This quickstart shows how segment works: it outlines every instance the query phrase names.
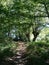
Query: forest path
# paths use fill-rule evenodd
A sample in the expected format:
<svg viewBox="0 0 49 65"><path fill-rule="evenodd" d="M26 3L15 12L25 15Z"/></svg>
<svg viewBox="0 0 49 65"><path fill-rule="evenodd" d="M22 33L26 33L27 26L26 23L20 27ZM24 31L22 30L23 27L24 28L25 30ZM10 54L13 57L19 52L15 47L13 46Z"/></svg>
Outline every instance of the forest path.
<svg viewBox="0 0 49 65"><path fill-rule="evenodd" d="M22 60L25 59L23 57L26 52L26 46L24 42L19 42L18 45L17 49L15 50L17 50L16 57L17 61L16 64L19 65L24 65L26 63ZM15 62L15 61L14 60L14 62Z"/></svg>
<svg viewBox="0 0 49 65"><path fill-rule="evenodd" d="M12 57L10 57L6 59L8 62L6 65L25 65L26 60L24 60L25 56L24 56L26 53L26 49L27 47L25 43L23 42L18 42L18 47L16 49L17 53Z"/></svg>

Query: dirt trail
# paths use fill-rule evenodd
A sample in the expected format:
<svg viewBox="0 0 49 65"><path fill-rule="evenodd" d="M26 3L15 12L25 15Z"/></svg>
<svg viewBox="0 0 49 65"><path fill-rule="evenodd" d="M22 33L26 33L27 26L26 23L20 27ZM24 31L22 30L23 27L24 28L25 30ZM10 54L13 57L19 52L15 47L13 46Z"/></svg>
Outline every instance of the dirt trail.
<svg viewBox="0 0 49 65"><path fill-rule="evenodd" d="M18 61L17 65L24 65L25 63L23 60L22 56L26 53L26 47L24 43L23 42L19 42L19 46L17 48L17 57Z"/></svg>
<svg viewBox="0 0 49 65"><path fill-rule="evenodd" d="M26 52L26 46L24 42L18 42L18 46L16 50L17 50L16 56L15 54L13 57L6 58L8 59L5 60L8 60L7 64L4 65L25 65L26 60L25 62L23 59L25 58L23 57ZM4 64L4 63L3 62L3 64Z"/></svg>

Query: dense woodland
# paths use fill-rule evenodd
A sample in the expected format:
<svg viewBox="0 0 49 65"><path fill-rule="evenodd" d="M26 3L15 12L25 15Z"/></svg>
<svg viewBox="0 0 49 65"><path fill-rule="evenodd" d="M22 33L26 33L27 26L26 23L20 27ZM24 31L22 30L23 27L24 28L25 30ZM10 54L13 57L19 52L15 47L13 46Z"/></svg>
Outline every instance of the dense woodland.
<svg viewBox="0 0 49 65"><path fill-rule="evenodd" d="M3 65L49 65L49 0L0 0L0 64Z"/></svg>

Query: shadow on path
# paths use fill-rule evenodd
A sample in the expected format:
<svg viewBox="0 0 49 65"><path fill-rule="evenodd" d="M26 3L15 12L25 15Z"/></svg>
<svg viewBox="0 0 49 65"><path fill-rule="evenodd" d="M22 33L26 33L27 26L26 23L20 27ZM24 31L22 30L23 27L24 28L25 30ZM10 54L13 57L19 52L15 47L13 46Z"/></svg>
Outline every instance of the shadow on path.
<svg viewBox="0 0 49 65"><path fill-rule="evenodd" d="M28 61L24 60L25 57L24 56L26 52L26 46L24 42L19 42L18 45L17 50L16 48L17 52L13 57L9 57L4 60L1 64L2 65L26 65L24 64Z"/></svg>

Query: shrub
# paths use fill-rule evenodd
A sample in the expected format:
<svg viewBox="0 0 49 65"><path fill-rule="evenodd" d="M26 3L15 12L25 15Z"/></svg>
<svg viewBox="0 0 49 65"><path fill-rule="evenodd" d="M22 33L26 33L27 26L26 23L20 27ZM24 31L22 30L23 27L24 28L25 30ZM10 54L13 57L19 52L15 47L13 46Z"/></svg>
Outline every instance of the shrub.
<svg viewBox="0 0 49 65"><path fill-rule="evenodd" d="M29 60L27 62L26 65L48 65L46 64L46 59L49 59L49 44L43 42L34 42L29 44L29 46L27 47L27 52L29 54L29 58L27 60ZM31 51L31 52L30 51ZM30 53L29 53L30 52Z"/></svg>

